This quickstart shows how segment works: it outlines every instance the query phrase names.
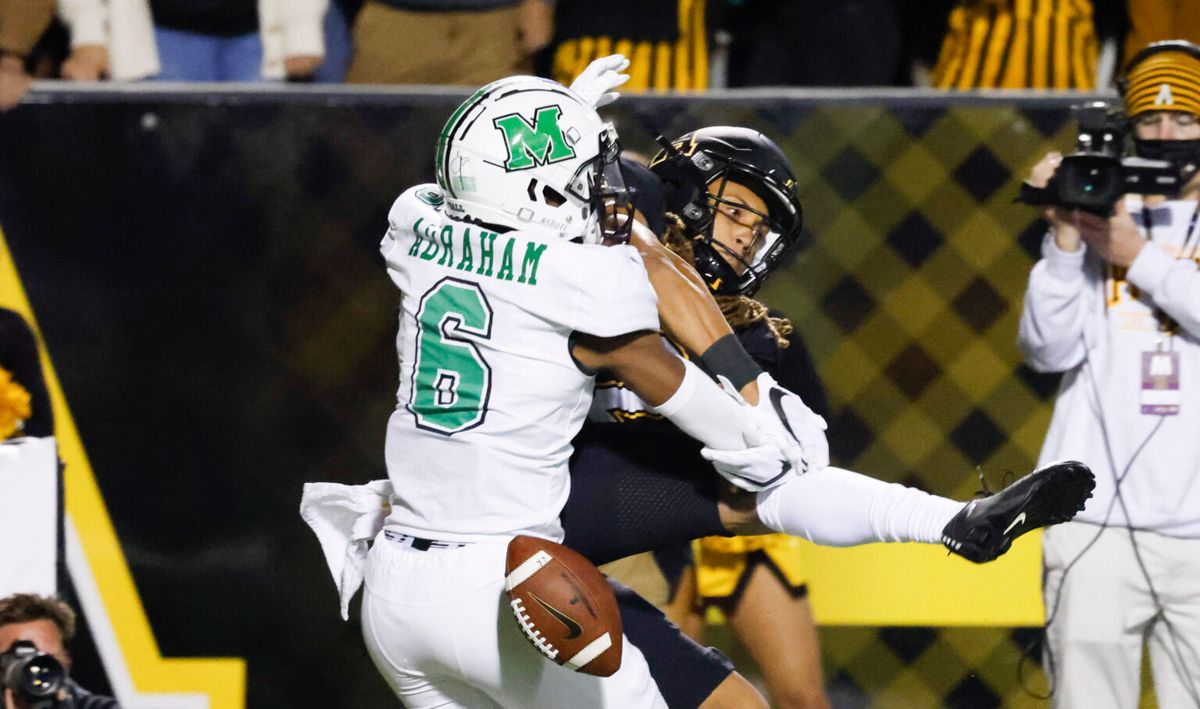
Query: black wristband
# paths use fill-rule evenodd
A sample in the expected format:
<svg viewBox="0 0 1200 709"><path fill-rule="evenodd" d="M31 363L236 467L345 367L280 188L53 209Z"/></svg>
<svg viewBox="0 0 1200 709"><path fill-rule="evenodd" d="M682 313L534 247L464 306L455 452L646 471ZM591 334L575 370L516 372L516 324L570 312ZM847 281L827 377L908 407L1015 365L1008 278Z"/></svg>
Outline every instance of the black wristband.
<svg viewBox="0 0 1200 709"><path fill-rule="evenodd" d="M720 339L699 356L699 366L712 376L724 375L739 392L744 386L757 378L764 370L750 357L734 334L728 334Z"/></svg>

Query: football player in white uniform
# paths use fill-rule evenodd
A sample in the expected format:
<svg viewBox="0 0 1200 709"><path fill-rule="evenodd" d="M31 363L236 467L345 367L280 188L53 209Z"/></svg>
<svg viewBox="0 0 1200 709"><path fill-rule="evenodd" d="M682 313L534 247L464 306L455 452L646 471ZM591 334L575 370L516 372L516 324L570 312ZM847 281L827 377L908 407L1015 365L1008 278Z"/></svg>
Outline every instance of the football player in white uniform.
<svg viewBox="0 0 1200 709"><path fill-rule="evenodd" d="M362 627L371 657L407 706L663 706L639 651L627 642L621 669L609 679L582 675L548 662L526 642L502 605L505 545L517 533L562 540L558 517L568 493L570 441L587 415L596 369L614 371L658 412L704 443L715 458L746 450L754 462L738 461L724 470L742 486L757 487L805 466L799 447L778 428L725 394L705 375L667 350L658 334L657 300L637 250L621 244L633 222L620 214L623 197L615 132L576 93L548 80L514 76L479 89L451 115L438 141L436 162L438 184L413 187L396 199L381 248L390 275L402 294L397 345L401 359L398 405L387 426L386 460L394 493L391 512L366 561Z"/></svg>

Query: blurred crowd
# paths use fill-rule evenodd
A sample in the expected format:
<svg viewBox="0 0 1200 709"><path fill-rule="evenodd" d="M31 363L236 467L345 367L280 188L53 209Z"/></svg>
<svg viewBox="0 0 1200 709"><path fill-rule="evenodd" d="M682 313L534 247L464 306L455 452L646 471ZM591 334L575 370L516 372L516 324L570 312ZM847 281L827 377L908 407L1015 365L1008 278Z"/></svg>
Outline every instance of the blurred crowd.
<svg viewBox="0 0 1200 709"><path fill-rule="evenodd" d="M730 86L933 86L950 89L999 88L1087 89L1107 84L1128 48L1167 38L1200 39L1200 3L1173 0L617 0L594 3L547 0L0 0L0 107L13 106L35 77L82 81L276 81L477 85L515 73L535 73L567 82L595 58L616 52L632 58L630 90L694 90Z"/></svg>

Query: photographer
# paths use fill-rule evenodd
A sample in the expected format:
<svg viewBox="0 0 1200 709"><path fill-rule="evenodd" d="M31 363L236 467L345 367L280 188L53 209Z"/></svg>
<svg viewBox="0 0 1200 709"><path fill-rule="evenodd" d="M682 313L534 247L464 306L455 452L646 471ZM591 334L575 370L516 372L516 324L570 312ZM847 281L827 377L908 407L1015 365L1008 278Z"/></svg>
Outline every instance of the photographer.
<svg viewBox="0 0 1200 709"><path fill-rule="evenodd" d="M14 652L14 646L23 641L29 642L41 652L51 655L68 672L72 661L65 647L75 634L76 614L71 607L59 599L29 594L13 594L0 600L0 652L7 654ZM113 698L94 695L81 688L65 676L63 686L52 699L31 703L22 699L12 687L4 688L2 709L43 709L121 709ZM0 684L5 679L0 675Z"/></svg>
<svg viewBox="0 0 1200 709"><path fill-rule="evenodd" d="M1071 457L1086 461L1096 473L1095 497L1074 521L1047 530L1043 538L1047 645L1045 660L1055 707L1136 707L1139 701L1143 642L1148 644L1159 707L1200 707L1200 272L1196 266L1200 250L1200 176L1200 48L1185 41L1153 44L1131 59L1120 87L1137 157L1169 162L1183 177L1174 195L1120 196L1108 216L1053 206L1045 213L1051 227L1030 277L1018 339L1029 366L1044 372L1065 372L1039 463ZM1034 168L1028 183L1044 188L1064 158L1053 152Z"/></svg>

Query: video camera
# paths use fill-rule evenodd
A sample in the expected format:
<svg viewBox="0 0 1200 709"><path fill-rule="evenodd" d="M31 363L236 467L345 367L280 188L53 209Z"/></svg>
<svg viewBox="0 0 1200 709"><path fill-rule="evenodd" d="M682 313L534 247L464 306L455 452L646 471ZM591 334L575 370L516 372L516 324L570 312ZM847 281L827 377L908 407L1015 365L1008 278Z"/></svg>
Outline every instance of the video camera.
<svg viewBox="0 0 1200 709"><path fill-rule="evenodd" d="M57 694L66 686L68 674L62 664L54 656L42 652L29 640L18 640L6 651L0 655L0 690L7 689L12 691L16 699L28 706L40 709L51 709L60 705Z"/></svg>
<svg viewBox="0 0 1200 709"><path fill-rule="evenodd" d="M1182 174L1177 167L1166 161L1122 156L1128 124L1124 114L1111 110L1107 102L1098 101L1071 108L1079 124L1076 152L1063 158L1054 176L1044 189L1023 183L1016 201L1036 206L1049 205L1081 210L1108 217L1119 198L1128 193L1151 195L1169 195L1178 192L1191 176Z"/></svg>

